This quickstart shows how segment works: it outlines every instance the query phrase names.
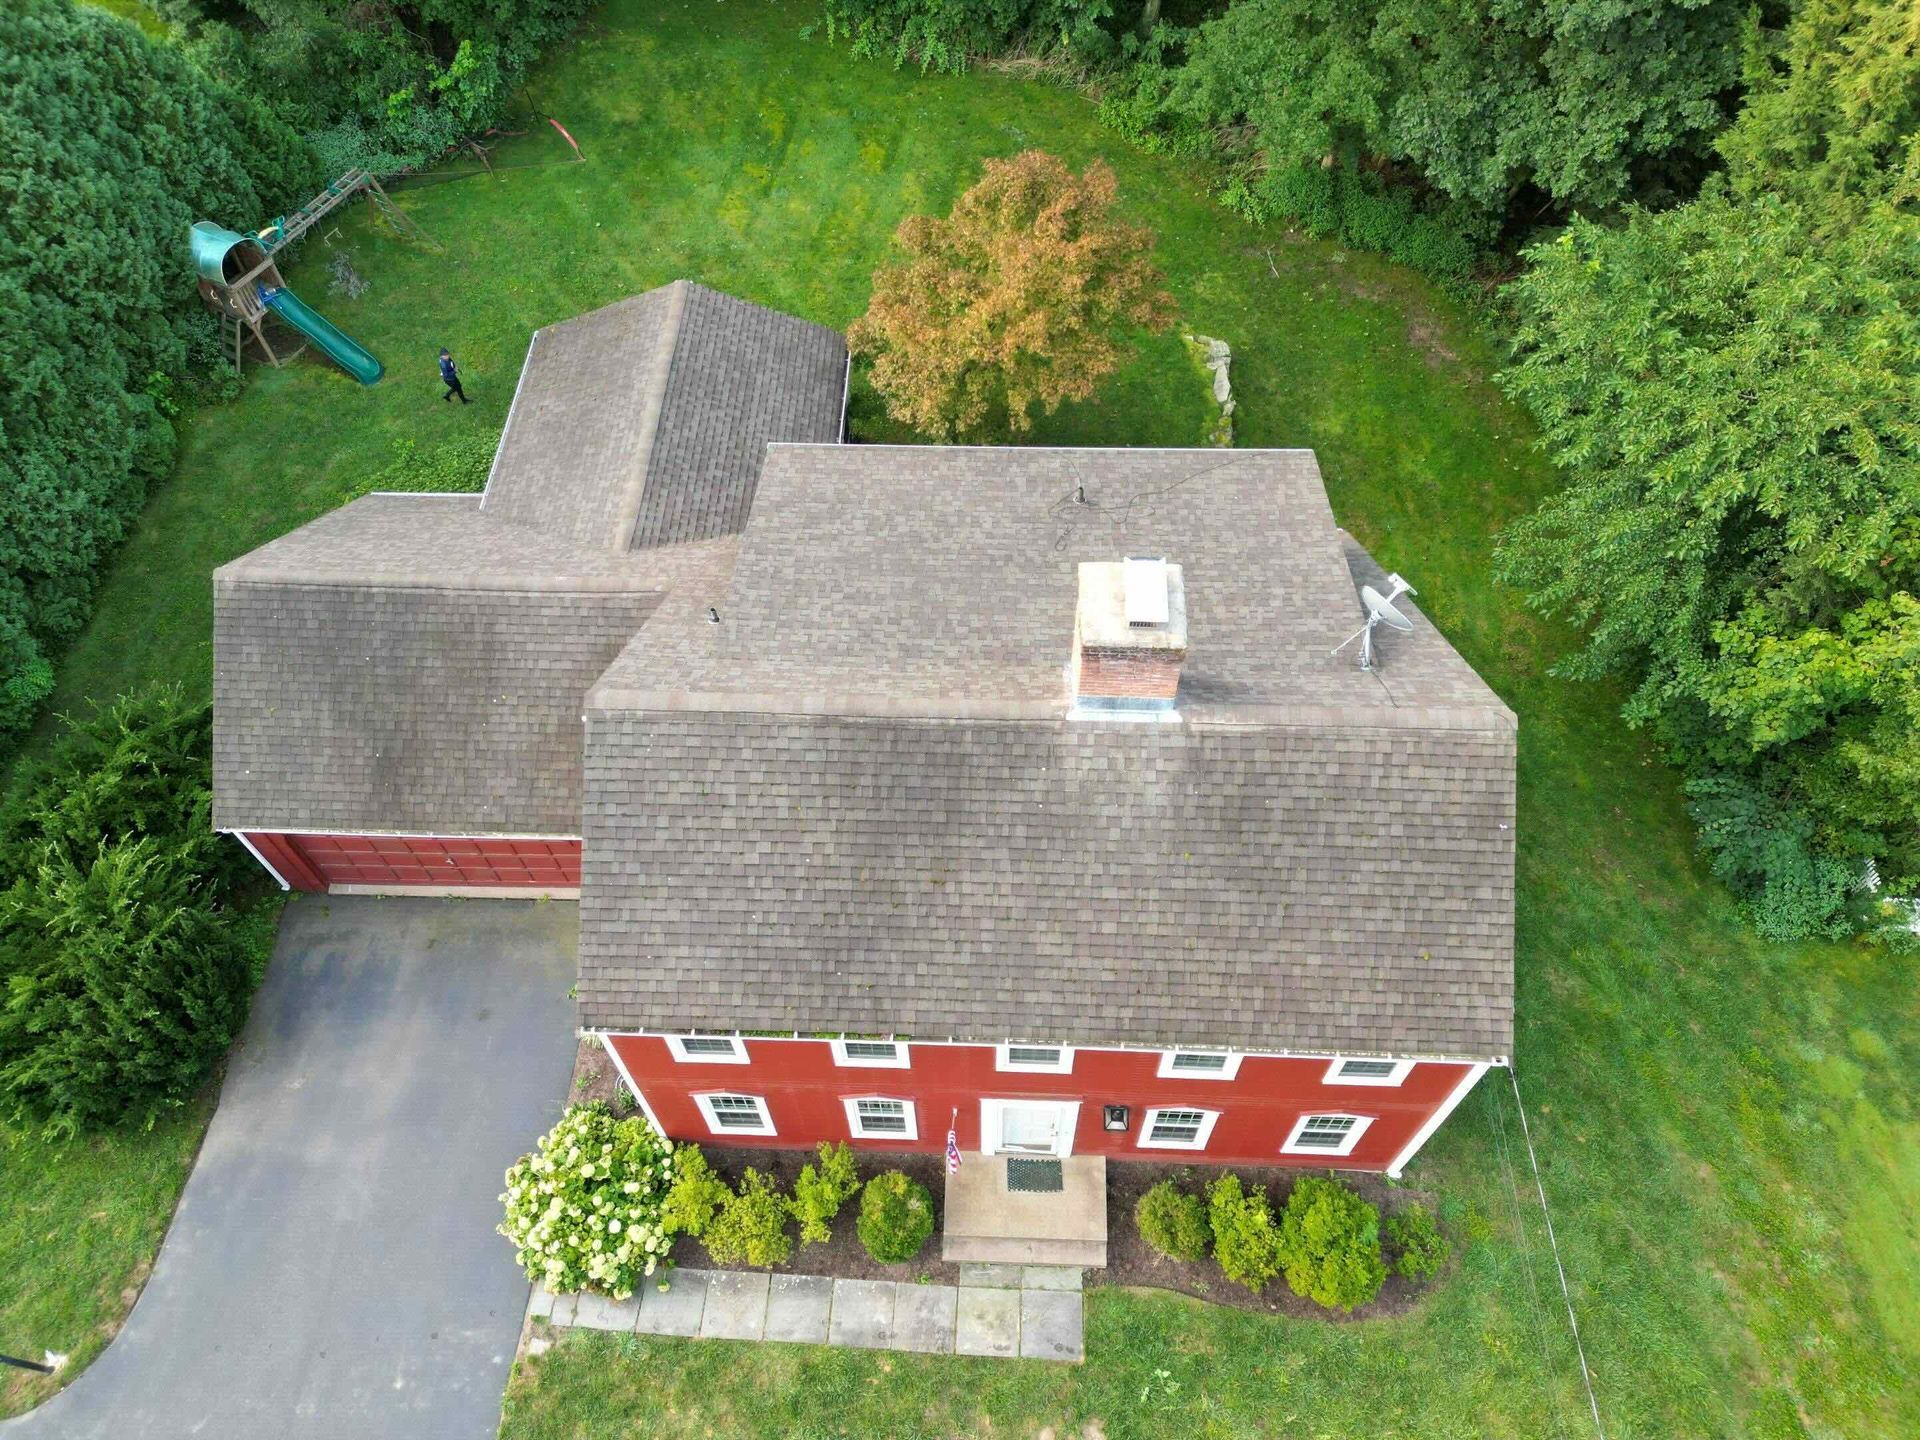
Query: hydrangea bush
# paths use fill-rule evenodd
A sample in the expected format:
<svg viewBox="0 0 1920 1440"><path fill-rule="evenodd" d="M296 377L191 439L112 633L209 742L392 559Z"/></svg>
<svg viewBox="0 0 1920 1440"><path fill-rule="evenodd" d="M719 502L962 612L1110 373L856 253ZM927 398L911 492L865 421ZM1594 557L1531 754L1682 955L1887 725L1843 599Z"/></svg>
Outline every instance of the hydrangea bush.
<svg viewBox="0 0 1920 1440"><path fill-rule="evenodd" d="M523 1157L506 1172L505 1219L499 1231L517 1246L517 1258L529 1277L558 1293L592 1289L623 1300L666 1259L671 1242L662 1222L662 1203L673 1178L674 1159L671 1144L641 1116L618 1120L598 1102L570 1107L533 1153Z"/></svg>

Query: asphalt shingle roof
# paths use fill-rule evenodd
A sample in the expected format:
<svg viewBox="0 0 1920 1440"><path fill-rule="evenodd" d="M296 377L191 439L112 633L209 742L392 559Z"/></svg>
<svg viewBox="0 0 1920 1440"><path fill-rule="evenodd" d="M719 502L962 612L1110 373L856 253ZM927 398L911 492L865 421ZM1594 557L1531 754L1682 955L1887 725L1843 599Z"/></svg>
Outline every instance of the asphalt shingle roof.
<svg viewBox="0 0 1920 1440"><path fill-rule="evenodd" d="M935 1038L1162 1044L1492 1057L1511 1047L1515 719L1410 603L1414 633L1385 636L1373 675L1327 652L1361 623L1357 584L1379 571L1334 525L1311 453L993 450L774 446L733 575L718 599L669 596L589 697L580 997L587 1026L897 1032ZM1191 644L1177 724L1068 719L1065 680L1079 561L1161 553L1184 568Z"/></svg>
<svg viewBox="0 0 1920 1440"><path fill-rule="evenodd" d="M224 567L215 574L215 825L221 828L466 835L492 833L572 835L579 833L582 696L672 587L728 568L737 542L731 538L628 555L577 550L540 533L514 529L479 515L475 496L373 495L353 503Z"/></svg>
<svg viewBox="0 0 1920 1440"><path fill-rule="evenodd" d="M640 549L738 533L752 506L761 458L770 440L832 442L839 438L848 358L835 331L683 281L539 330L533 337L485 498L484 513L514 525L542 530L586 548Z"/></svg>

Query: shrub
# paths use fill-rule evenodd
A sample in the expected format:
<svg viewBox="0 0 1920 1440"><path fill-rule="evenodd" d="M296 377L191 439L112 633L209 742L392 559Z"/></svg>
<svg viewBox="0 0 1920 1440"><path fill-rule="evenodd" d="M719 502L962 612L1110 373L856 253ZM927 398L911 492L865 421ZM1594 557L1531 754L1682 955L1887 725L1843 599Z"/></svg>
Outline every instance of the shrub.
<svg viewBox="0 0 1920 1440"><path fill-rule="evenodd" d="M1387 1238L1397 1253L1392 1269L1406 1278L1418 1281L1430 1280L1442 1267L1451 1254L1451 1244L1440 1231L1434 1215L1424 1206L1416 1203L1386 1221Z"/></svg>
<svg viewBox="0 0 1920 1440"><path fill-rule="evenodd" d="M859 1186L853 1154L846 1143L821 1142L818 1147L819 1169L812 1164L805 1165L796 1179L791 1207L803 1244L825 1244L831 1237L830 1222L838 1213L842 1205L858 1191Z"/></svg>
<svg viewBox="0 0 1920 1440"><path fill-rule="evenodd" d="M254 971L241 933L217 904L188 852L145 838L99 845L91 860L78 864L52 847L38 872L19 878L0 899L0 1091L17 1119L38 1121L57 1134L118 1121L150 1119L159 1109L183 1103L222 1057L244 1018Z"/></svg>
<svg viewBox="0 0 1920 1440"><path fill-rule="evenodd" d="M1329 1178L1306 1176L1295 1183L1280 1221L1278 1259L1291 1291L1327 1307L1349 1310L1375 1297L1387 1273L1381 1254L1378 1211L1349 1188Z"/></svg>
<svg viewBox="0 0 1920 1440"><path fill-rule="evenodd" d="M896 1169L871 1178L864 1187L856 1230L870 1258L883 1263L905 1262L915 1258L930 1235L934 1224L934 1209L928 1189Z"/></svg>
<svg viewBox="0 0 1920 1440"><path fill-rule="evenodd" d="M697 1237L702 1236L713 1217L731 1195L725 1181L715 1175L698 1145L682 1144L674 1147L672 1177L662 1208L662 1223L668 1235L686 1233Z"/></svg>
<svg viewBox="0 0 1920 1440"><path fill-rule="evenodd" d="M1160 1255L1182 1261L1200 1261L1206 1258L1211 1237L1206 1204L1198 1196L1181 1189L1171 1180L1163 1180L1155 1185L1139 1199L1135 1211L1136 1224L1142 1238Z"/></svg>
<svg viewBox="0 0 1920 1440"><path fill-rule="evenodd" d="M664 1260L671 1244L660 1213L679 1156L664 1137L641 1116L618 1120L599 1102L570 1107L533 1153L521 1158L506 1172L505 1219L498 1231L517 1246L517 1259L530 1278L557 1292L591 1288L624 1299Z"/></svg>
<svg viewBox="0 0 1920 1440"><path fill-rule="evenodd" d="M1208 1189L1208 1219L1214 1242L1215 1257L1228 1278L1257 1294L1280 1270L1278 1239L1265 1189L1258 1187L1247 1193L1237 1175L1230 1173L1215 1180Z"/></svg>
<svg viewBox="0 0 1920 1440"><path fill-rule="evenodd" d="M711 1259L718 1265L745 1265L766 1268L783 1263L791 1256L792 1240L784 1231L790 1207L770 1178L753 1168L747 1168L738 1191L728 1196L718 1215L708 1225L702 1241Z"/></svg>

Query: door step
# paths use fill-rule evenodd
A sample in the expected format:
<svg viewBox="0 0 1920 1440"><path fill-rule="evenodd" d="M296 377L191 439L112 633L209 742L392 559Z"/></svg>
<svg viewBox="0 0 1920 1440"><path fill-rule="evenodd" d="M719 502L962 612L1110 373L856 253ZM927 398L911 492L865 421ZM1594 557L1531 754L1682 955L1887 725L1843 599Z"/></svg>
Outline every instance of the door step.
<svg viewBox="0 0 1920 1440"><path fill-rule="evenodd" d="M1107 1247L1104 1240L1038 1239L946 1235L942 1238L942 1259L946 1261L1022 1265L1042 1265L1082 1268L1105 1268L1107 1261Z"/></svg>

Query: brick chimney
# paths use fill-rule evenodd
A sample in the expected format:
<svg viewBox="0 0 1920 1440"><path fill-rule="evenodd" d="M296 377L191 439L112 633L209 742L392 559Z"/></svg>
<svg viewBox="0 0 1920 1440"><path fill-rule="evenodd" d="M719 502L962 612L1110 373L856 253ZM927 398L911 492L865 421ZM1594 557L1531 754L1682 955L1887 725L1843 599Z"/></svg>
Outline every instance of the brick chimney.
<svg viewBox="0 0 1920 1440"><path fill-rule="evenodd" d="M1070 698L1077 711L1163 713L1173 711L1187 645L1187 618L1182 570L1160 558L1130 557L1118 562L1084 562L1078 569L1078 597L1073 654L1068 676Z"/></svg>

